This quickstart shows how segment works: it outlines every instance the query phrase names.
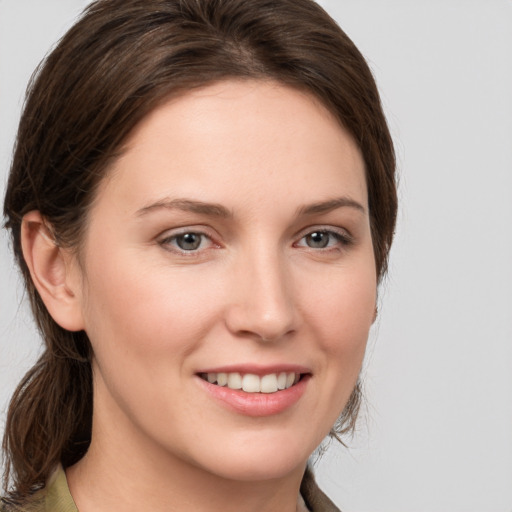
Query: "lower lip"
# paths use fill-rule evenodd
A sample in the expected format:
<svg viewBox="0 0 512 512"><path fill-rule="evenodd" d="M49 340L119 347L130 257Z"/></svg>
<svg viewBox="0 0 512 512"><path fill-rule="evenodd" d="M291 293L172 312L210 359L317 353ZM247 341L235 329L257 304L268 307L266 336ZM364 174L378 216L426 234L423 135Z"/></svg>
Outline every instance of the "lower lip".
<svg viewBox="0 0 512 512"><path fill-rule="evenodd" d="M305 391L308 383L310 379L310 375L304 375L299 382L287 389L278 391L273 393L248 393L241 390L235 390L209 383L198 376L197 378L205 391L222 405L240 414L248 416L257 417L268 416L278 414L288 409L298 402Z"/></svg>

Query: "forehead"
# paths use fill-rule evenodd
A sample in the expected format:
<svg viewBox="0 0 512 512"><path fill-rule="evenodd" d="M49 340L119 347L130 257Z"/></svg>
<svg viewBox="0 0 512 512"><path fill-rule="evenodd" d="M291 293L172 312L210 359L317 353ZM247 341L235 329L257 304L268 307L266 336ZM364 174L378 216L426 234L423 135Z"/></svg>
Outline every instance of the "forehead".
<svg viewBox="0 0 512 512"><path fill-rule="evenodd" d="M154 110L137 126L127 141L122 156L115 162L105 190L113 186L134 204L157 194L186 195L202 194L204 200L233 201L237 198L244 204L248 196L275 197L294 186L295 201L324 200L330 195L348 194L367 206L364 164L358 147L330 112L312 95L274 82L250 80L246 81L226 81L203 87L171 99Z"/></svg>

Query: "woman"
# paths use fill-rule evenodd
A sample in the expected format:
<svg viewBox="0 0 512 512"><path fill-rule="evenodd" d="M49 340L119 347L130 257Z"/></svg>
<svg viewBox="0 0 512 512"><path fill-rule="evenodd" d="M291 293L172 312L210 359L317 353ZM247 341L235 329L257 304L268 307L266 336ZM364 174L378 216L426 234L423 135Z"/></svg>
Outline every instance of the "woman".
<svg viewBox="0 0 512 512"><path fill-rule="evenodd" d="M7 464L6 482L14 481L4 510L221 510L252 511L338 510L316 486L306 466L308 458L326 435L339 436L353 428L359 404L358 378L369 329L375 317L376 288L385 270L396 214L393 148L372 75L358 50L327 14L311 0L100 0L93 3L45 61L28 93L7 189L4 212L46 350L18 388L9 409L4 442Z"/></svg>

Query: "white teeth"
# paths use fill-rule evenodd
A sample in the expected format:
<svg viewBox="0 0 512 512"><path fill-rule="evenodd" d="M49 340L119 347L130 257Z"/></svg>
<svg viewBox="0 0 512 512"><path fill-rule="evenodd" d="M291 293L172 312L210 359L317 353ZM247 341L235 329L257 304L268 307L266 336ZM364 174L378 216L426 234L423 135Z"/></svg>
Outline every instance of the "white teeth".
<svg viewBox="0 0 512 512"><path fill-rule="evenodd" d="M270 374L262 377L260 383L260 391L263 393L273 393L278 391L277 377L276 374Z"/></svg>
<svg viewBox="0 0 512 512"><path fill-rule="evenodd" d="M227 386L231 389L242 389L242 378L240 374L241 373L229 373L228 375L227 382Z"/></svg>
<svg viewBox="0 0 512 512"><path fill-rule="evenodd" d="M260 392L261 388L260 379L257 375L251 374L245 374L242 380L242 389L246 392L250 392L254 393L256 392Z"/></svg>
<svg viewBox="0 0 512 512"><path fill-rule="evenodd" d="M217 376L217 384L220 386L224 386L227 384L228 380L228 374L226 373L218 373Z"/></svg>
<svg viewBox="0 0 512 512"><path fill-rule="evenodd" d="M243 389L243 391L250 393L272 393L289 388L295 384L300 380L300 373L288 372L281 372L278 374L274 373L261 376L253 374L246 374L242 376L239 372L225 373L215 373L211 372L206 374L202 374L203 379L212 384L216 383L219 386L226 386L231 389L238 390Z"/></svg>

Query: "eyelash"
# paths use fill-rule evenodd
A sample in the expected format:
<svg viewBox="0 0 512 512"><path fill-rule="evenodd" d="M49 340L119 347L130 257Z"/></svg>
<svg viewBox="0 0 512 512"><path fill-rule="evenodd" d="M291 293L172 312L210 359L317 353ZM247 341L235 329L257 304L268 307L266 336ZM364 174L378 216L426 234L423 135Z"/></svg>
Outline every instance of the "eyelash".
<svg viewBox="0 0 512 512"><path fill-rule="evenodd" d="M294 247L303 247L309 250L323 252L337 250L348 247L354 243L353 237L346 232L320 227L316 229L309 229L301 235L298 242L294 243ZM159 244L167 250L187 257L197 257L202 251L207 250L212 247L201 248L205 239L210 241L211 246L221 247L207 234L200 231L189 230L167 236L159 241ZM308 237L315 235L327 235L331 238L328 242L334 239L336 245L328 245L325 247L311 247L305 244L300 243ZM178 240L189 235L199 236L201 239L197 248L189 250L184 249L178 246Z"/></svg>

